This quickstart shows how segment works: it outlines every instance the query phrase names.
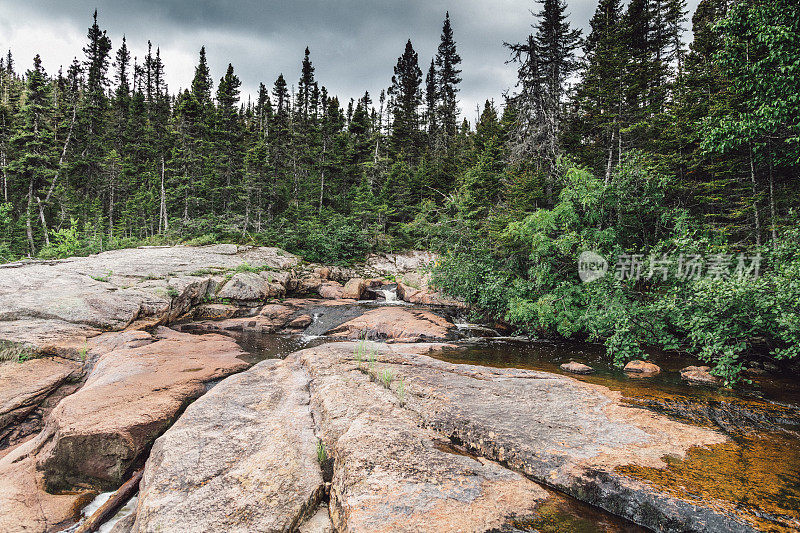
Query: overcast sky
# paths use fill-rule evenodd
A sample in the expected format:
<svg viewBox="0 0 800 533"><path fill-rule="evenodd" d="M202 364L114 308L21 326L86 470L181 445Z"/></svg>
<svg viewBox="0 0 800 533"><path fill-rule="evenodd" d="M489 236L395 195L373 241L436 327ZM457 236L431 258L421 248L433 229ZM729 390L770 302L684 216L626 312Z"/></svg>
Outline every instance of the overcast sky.
<svg viewBox="0 0 800 533"><path fill-rule="evenodd" d="M35 54L39 53L49 74L69 65L76 55L80 60L93 10L98 8L100 28L107 30L116 51L124 33L134 56L143 57L148 39L160 49L171 93L190 84L200 46L205 45L216 86L229 61L243 82L243 98L256 93L259 81L270 87L279 73L283 73L290 84L296 85L305 46L309 46L318 81L344 102L369 90L376 102L380 90L389 86L393 67L409 37L418 53L424 73L437 47L445 11L449 10L462 63L461 107L468 119L473 120L476 105L488 98L499 100L503 92L515 83L514 67L505 64L508 56L501 43L521 41L530 32L531 10L538 11L540 5L528 0L413 0L407 1L365 0L196 0L192 1L162 0L87 1L83 0L0 0L0 50L12 49L19 70L29 67ZM569 7L573 26L586 29L597 0L570 0ZM689 0L689 8L693 10L699 0Z"/></svg>

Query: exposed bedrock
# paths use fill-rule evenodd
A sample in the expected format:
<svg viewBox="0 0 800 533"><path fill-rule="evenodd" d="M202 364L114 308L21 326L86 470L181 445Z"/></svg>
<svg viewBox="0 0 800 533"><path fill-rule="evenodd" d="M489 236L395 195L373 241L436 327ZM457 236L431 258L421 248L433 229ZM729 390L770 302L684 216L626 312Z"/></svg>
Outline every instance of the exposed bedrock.
<svg viewBox="0 0 800 533"><path fill-rule="evenodd" d="M316 453L317 444L308 396L309 376L298 364L286 364L277 360L266 360L246 372L226 379L188 408L175 425L156 441L145 469L133 531L145 532L168 531L198 532L219 531L235 532L290 531L306 516L312 514L324 493L324 484Z"/></svg>
<svg viewBox="0 0 800 533"><path fill-rule="evenodd" d="M160 438L146 468L146 480L163 480L160 490L144 488L137 515L138 531L156 531L153 509L165 508L162 497L189 502L186 512L163 511L174 527L192 528L192 520L219 520L251 502L261 502L261 510L283 508L280 523L292 523L309 517L321 467L308 468L309 454L316 454L318 438L333 461L329 514L336 531L482 531L503 528L534 515L548 495L533 479L645 526L660 531L753 531L747 518L722 510L712 502L690 501L620 472L632 466L653 469L665 468L664 457L683 458L692 447L712 446L727 442L725 435L623 404L619 393L561 375L513 369L495 369L446 363L425 354L444 345L416 344L332 343L294 353L285 360L262 363L240 375L227 379L190 407L177 424ZM240 502L226 503L225 489L205 498L206 485L217 481L236 489ZM254 441L268 453L254 466L247 451ZM184 458L202 466L186 483ZM235 482L222 483L231 472L246 472L260 483L238 474ZM293 507L278 505L284 494L295 494ZM241 444L235 428L247 425L250 432ZM277 490L275 477L289 484ZM313 438L309 430L309 412L314 424ZM241 516L256 516L242 510Z"/></svg>
<svg viewBox="0 0 800 533"><path fill-rule="evenodd" d="M379 385L350 361L344 364L329 352L302 352L283 361L266 361L239 375L227 379L187 409L181 419L158 440L147 463L133 531L284 531L315 515L315 506L324 492L320 455L330 455L334 462L330 496L330 518L336 531L400 532L405 531L481 531L504 526L509 520L533 515L539 502L548 494L536 484L490 460L453 452L447 439L422 425L418 414L404 408L394 392Z"/></svg>
<svg viewBox="0 0 800 533"><path fill-rule="evenodd" d="M69 522L87 497L99 490L111 490L120 485L139 461L143 461L154 440L172 424L187 404L205 392L208 383L245 369L249 365L238 358L243 352L231 338L217 335L192 335L161 328L153 335L140 331L104 334L89 341L87 351L89 358L98 358L82 389L60 401L47 418L44 429L33 439L12 449L0 461L0 531L50 531L54 524Z"/></svg>

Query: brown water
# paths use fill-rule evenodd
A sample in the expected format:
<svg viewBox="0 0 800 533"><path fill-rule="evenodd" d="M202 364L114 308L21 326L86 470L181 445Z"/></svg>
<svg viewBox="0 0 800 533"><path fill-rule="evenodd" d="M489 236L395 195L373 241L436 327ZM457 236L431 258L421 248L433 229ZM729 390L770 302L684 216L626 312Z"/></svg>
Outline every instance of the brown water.
<svg viewBox="0 0 800 533"><path fill-rule="evenodd" d="M692 502L704 502L721 511L741 516L759 530L781 532L800 531L800 414L797 381L789 376L769 377L761 376L752 384L736 390L689 385L681 381L677 370L695 361L655 353L651 359L663 368L657 377L633 379L611 366L604 358L602 348L590 345L492 342L474 346L464 346L441 354L439 358L453 363L522 368L565 374L558 365L573 360L592 365L597 373L586 376L570 376L583 381L606 386L622 393L624 401L634 406L651 409L686 422L714 427L723 431L730 437L728 441L714 446L692 448L683 460L665 456L666 468L620 467L617 472L633 477ZM564 519L555 510L554 528L540 531L623 531L597 523L590 524L580 519L581 513L564 529L557 529ZM568 508L574 502L568 501L557 509Z"/></svg>
<svg viewBox="0 0 800 533"><path fill-rule="evenodd" d="M642 533L645 529L560 493L548 489L549 497L537 510L538 516L522 521L512 521L512 527L518 531L546 533Z"/></svg>

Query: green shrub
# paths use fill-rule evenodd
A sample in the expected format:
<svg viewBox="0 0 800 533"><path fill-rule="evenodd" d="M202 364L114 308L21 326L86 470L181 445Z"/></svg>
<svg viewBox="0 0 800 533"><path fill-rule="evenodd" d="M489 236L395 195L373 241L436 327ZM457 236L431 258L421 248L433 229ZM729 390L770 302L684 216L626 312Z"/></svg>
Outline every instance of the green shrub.
<svg viewBox="0 0 800 533"><path fill-rule="evenodd" d="M796 358L800 348L800 228L789 229L769 248L733 249L703 231L684 211L661 207L668 182L635 156L607 183L578 168L566 171L558 202L550 209L538 209L521 220L512 222L490 239L476 239L480 246L454 247L434 270L433 282L449 294L459 297L490 315L507 321L521 332L546 337L560 337L602 342L616 365L646 356L645 347L687 351L713 366L712 372L733 385L747 360L766 354L778 359ZM720 277L680 278L673 266L665 280L656 276L652 279L616 279L612 274L587 284L578 278L577 259L582 251L592 250L611 260L625 253L659 257L698 254L708 257L718 254L763 254L761 277L729 275Z"/></svg>
<svg viewBox="0 0 800 533"><path fill-rule="evenodd" d="M74 218L70 220L69 227L51 231L51 244L41 250L39 256L45 259L61 259L81 255L84 251L79 238L78 225L78 221Z"/></svg>

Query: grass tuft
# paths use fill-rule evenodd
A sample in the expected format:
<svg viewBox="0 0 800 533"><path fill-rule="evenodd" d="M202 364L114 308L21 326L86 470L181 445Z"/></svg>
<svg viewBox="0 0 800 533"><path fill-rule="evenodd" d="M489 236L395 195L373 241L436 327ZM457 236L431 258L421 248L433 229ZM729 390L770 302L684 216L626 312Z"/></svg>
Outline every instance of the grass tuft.
<svg viewBox="0 0 800 533"><path fill-rule="evenodd" d="M324 443L321 439L317 439L317 447L316 445L317 458L320 465L324 464L327 461L328 457L327 451Z"/></svg>
<svg viewBox="0 0 800 533"><path fill-rule="evenodd" d="M7 341L0 341L0 361L10 361L20 363L36 357L36 355L33 351L21 344Z"/></svg>

